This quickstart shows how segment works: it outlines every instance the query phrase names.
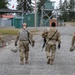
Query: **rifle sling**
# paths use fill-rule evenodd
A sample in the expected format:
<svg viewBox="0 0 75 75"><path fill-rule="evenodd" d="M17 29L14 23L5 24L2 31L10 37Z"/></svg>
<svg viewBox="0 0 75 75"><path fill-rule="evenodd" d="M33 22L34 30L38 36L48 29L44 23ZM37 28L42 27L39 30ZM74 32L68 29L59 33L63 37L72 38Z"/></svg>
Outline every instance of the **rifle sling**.
<svg viewBox="0 0 75 75"><path fill-rule="evenodd" d="M52 39L57 32L59 30L56 30L56 31L49 40L46 44Z"/></svg>
<svg viewBox="0 0 75 75"><path fill-rule="evenodd" d="M31 45L31 43L29 39L29 35L30 33L25 29L27 31L28 35L28 40Z"/></svg>

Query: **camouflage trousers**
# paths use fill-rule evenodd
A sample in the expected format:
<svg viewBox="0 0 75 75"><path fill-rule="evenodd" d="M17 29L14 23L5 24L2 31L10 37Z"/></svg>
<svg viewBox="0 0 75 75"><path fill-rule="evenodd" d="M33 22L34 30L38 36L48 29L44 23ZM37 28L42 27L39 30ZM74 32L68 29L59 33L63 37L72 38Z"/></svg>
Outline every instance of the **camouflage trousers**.
<svg viewBox="0 0 75 75"><path fill-rule="evenodd" d="M47 44L46 47L45 52L46 50L46 56L48 60L53 60L54 61L56 49L56 45L54 44L55 45Z"/></svg>
<svg viewBox="0 0 75 75"><path fill-rule="evenodd" d="M29 42L27 41L19 41L19 49L20 55L20 59L23 63L24 59L25 57L25 60L28 60L29 52Z"/></svg>

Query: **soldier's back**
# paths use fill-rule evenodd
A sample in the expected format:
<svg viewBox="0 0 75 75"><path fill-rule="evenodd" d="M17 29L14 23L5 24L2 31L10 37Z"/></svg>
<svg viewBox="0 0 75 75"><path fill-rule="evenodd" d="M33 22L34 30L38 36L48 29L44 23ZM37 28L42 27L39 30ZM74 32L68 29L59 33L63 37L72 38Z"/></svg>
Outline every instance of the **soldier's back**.
<svg viewBox="0 0 75 75"><path fill-rule="evenodd" d="M57 35L56 31L58 30L55 28L54 27L51 27L48 29L48 36L46 37L51 38L53 36L53 38L52 39L56 39ZM56 33L56 34L55 33ZM54 35L55 34L55 35ZM54 36L53 35L54 35Z"/></svg>

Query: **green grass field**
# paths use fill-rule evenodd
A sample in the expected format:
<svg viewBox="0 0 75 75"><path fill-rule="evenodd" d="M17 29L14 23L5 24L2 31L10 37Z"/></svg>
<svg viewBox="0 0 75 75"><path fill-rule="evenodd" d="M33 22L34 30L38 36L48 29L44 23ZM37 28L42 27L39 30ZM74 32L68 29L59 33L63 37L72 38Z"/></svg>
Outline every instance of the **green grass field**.
<svg viewBox="0 0 75 75"><path fill-rule="evenodd" d="M7 34L16 35L18 31L19 30L15 30L11 29L13 30L7 29L0 29L0 33L5 34Z"/></svg>
<svg viewBox="0 0 75 75"><path fill-rule="evenodd" d="M0 29L0 33L3 34L7 34L16 35L18 31L19 30L15 30L11 29L13 30L7 29Z"/></svg>
<svg viewBox="0 0 75 75"><path fill-rule="evenodd" d="M18 33L19 29L0 29L0 33L3 34L16 35ZM32 30L30 31L33 35L34 34L39 31L37 30Z"/></svg>

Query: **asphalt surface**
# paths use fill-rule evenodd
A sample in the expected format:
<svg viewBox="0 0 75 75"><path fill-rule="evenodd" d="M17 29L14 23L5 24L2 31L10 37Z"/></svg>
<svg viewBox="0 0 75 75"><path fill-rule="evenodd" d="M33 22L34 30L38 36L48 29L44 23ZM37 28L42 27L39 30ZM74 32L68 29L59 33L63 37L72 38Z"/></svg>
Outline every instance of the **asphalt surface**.
<svg viewBox="0 0 75 75"><path fill-rule="evenodd" d="M11 52L11 48L15 47L14 46L14 44L12 43L4 48L0 48L0 75L75 75L75 51L71 52L68 50L70 49L72 36L75 30L75 27L69 26L64 26L66 27L62 26L64 27L56 27L60 30L61 34L61 41L62 41L61 45L61 49L57 49L56 52L55 58L54 65L47 65L46 61L47 61L45 52L44 50L42 51L41 52L42 48L43 40L41 36L41 32L46 28L38 28L42 31L37 33L39 34L35 35L34 34L34 38L36 41L35 47L33 48L30 46L29 62L29 64L28 65L24 64L25 65L20 65L19 58L19 51L16 53Z"/></svg>

